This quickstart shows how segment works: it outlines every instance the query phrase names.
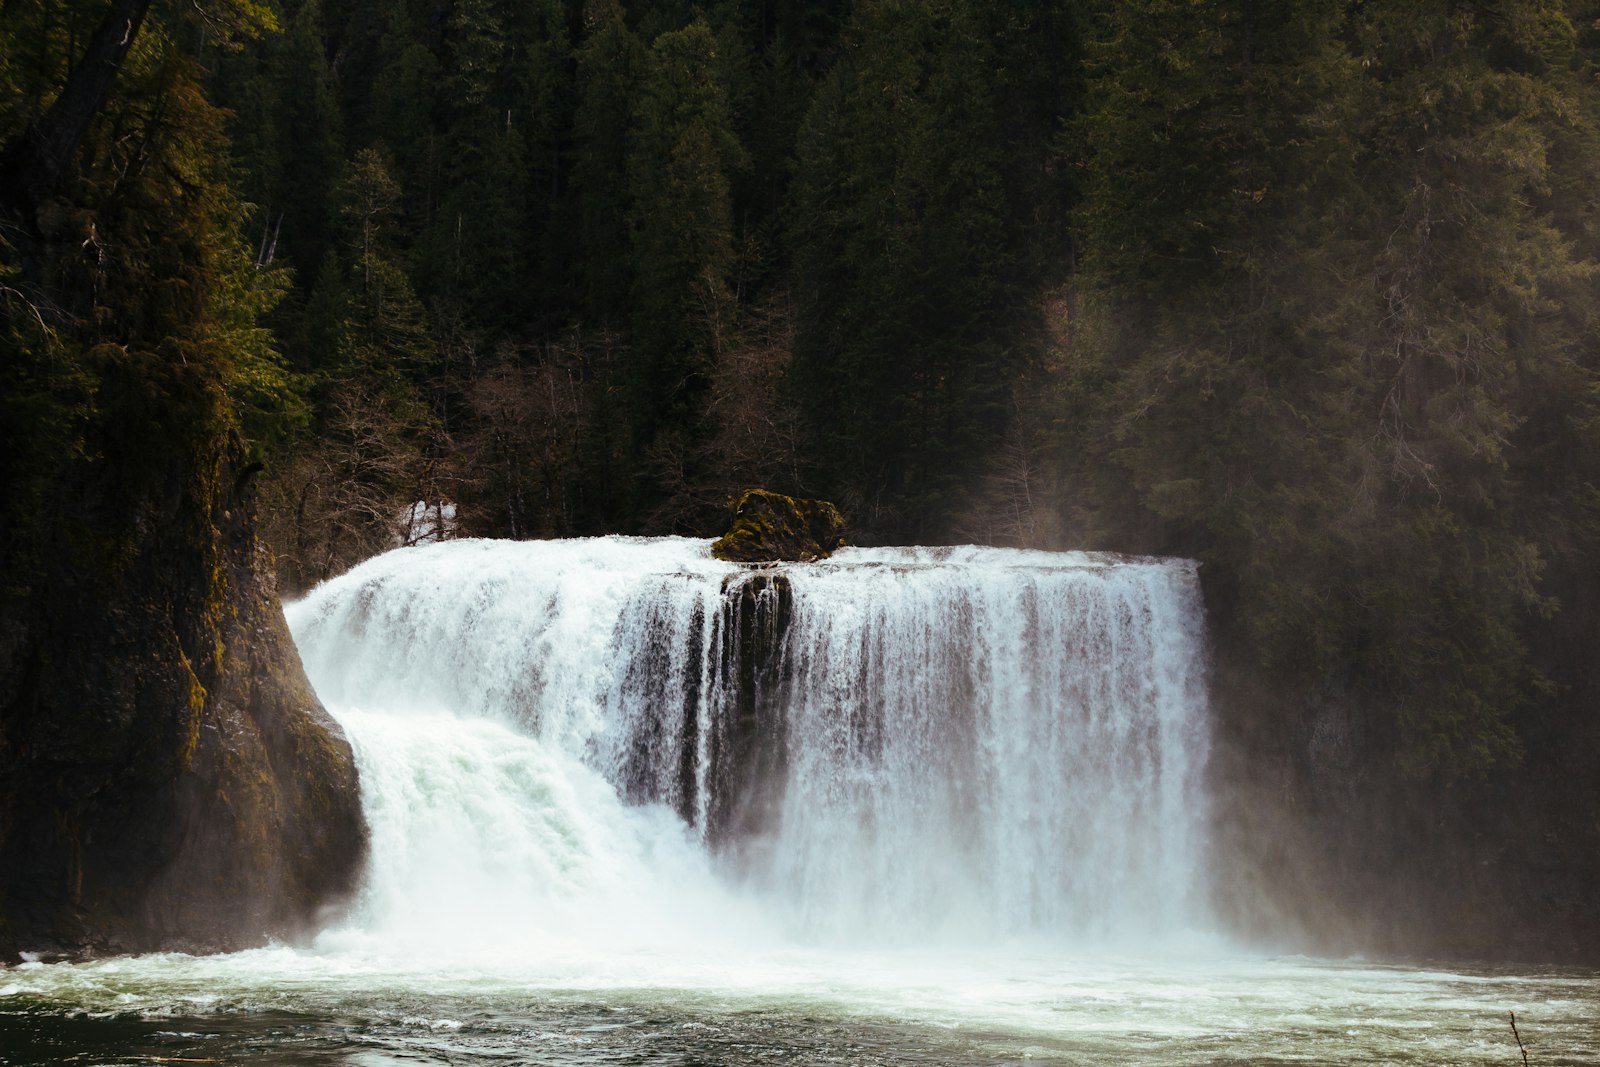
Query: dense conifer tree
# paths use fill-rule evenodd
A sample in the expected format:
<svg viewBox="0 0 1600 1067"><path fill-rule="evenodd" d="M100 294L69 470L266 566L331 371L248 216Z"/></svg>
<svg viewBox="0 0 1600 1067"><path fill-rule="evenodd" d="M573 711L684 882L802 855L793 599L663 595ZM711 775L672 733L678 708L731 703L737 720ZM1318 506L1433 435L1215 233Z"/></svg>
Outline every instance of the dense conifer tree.
<svg viewBox="0 0 1600 1067"><path fill-rule="evenodd" d="M857 5L842 55L814 98L799 139L795 197L795 262L799 316L795 370L823 482L872 528L899 538L938 538L959 493L999 434L1010 356L1004 335L1007 199L1001 176L1001 146L990 137L996 55L973 6L920 0L875 0Z"/></svg>
<svg viewBox="0 0 1600 1067"><path fill-rule="evenodd" d="M326 250L326 240L334 218L334 191L345 161L344 126L325 49L321 0L306 0L295 13L284 35L273 43L280 53L270 62L271 94L276 103L274 110L275 151L263 163L271 177L263 183L259 206L271 222L279 250L300 273L314 273Z"/></svg>
<svg viewBox="0 0 1600 1067"><path fill-rule="evenodd" d="M635 91L645 58L640 44L627 25L617 0L585 0L583 11L584 40L576 52L576 80L578 99L574 120L574 158L572 179L579 234L578 256L584 308L594 321L621 324L626 318L627 297L631 290L629 219L632 211L628 177L628 135Z"/></svg>
<svg viewBox="0 0 1600 1067"><path fill-rule="evenodd" d="M697 481L692 454L707 435L703 425L710 378L719 351L730 343L737 323L728 280L734 257L728 173L744 166L745 154L733 134L730 114L717 63L717 42L706 22L696 21L684 29L662 34L652 47L630 137L629 176L633 202L634 292L632 300L634 364L629 388L637 455L646 467L678 472L687 483Z"/></svg>
<svg viewBox="0 0 1600 1067"><path fill-rule="evenodd" d="M372 85L365 144L382 144L394 162L393 171L405 194L405 212L411 226L419 229L429 226L436 216L442 178L441 173L445 152L439 132L439 86L443 79L443 67L431 48L418 18L410 13L410 5L395 5L380 43L380 65Z"/></svg>

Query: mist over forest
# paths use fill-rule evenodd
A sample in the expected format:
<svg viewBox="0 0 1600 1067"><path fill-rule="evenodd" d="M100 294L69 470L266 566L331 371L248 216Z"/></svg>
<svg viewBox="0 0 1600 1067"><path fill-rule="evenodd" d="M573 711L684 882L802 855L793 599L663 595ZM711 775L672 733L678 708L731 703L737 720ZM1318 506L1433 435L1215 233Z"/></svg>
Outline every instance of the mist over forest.
<svg viewBox="0 0 1600 1067"><path fill-rule="evenodd" d="M36 758L41 680L72 673L62 634L126 651L131 618L154 618L204 697L232 594L271 569L285 598L421 535L413 504L453 508L454 535L509 538L722 533L731 496L751 486L837 503L857 545L973 543L1198 559L1211 638L1218 911L1242 934L1348 949L1565 960L1600 956L1600 3L1550 0L703 0L198 0L6 0L0 11L0 595L0 769ZM75 789L37 768L0 787L0 812L32 811L23 788Z"/></svg>

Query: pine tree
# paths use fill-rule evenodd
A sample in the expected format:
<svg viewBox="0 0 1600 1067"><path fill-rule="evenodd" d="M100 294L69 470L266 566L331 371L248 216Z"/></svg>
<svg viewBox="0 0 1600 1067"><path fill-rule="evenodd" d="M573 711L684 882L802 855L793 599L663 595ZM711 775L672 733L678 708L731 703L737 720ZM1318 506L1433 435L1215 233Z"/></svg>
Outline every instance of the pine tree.
<svg viewBox="0 0 1600 1067"><path fill-rule="evenodd" d="M853 13L846 51L817 92L801 133L796 180L794 245L798 313L794 381L808 422L822 491L842 502L875 537L938 539L961 491L999 435L1010 362L1005 328L1006 220L1010 210L1001 176L1002 146L992 138L995 55L973 7L920 0L879 0L861 4Z"/></svg>
<svg viewBox="0 0 1600 1067"><path fill-rule="evenodd" d="M309 333L328 348L314 380L315 420L312 433L299 444L292 461L273 474L265 491L269 503L267 535L276 548L285 589L300 590L392 545L408 507L416 501L438 502L445 494L438 483L439 421L428 400L437 393L437 354L423 306L412 289L401 262L399 224L403 193L378 150L364 149L356 154L336 187L339 221L337 240L308 305Z"/></svg>
<svg viewBox="0 0 1600 1067"><path fill-rule="evenodd" d="M326 54L321 0L305 0L293 17L285 35L274 45L282 51L272 62L278 145L272 161L277 166L259 204L267 218L278 217L272 228L279 252L300 272L310 274L321 261L334 223L334 192L344 161L343 123Z"/></svg>
<svg viewBox="0 0 1600 1067"><path fill-rule="evenodd" d="M629 173L634 209L633 369L630 396L638 454L680 470L705 437L704 416L710 375L718 351L727 344L735 326L735 309L727 281L734 257L727 172L742 166L746 157L735 138L717 63L716 39L707 24L698 20L682 30L661 35L654 44L641 92L630 143ZM683 475L692 484L694 472Z"/></svg>
<svg viewBox="0 0 1600 1067"><path fill-rule="evenodd" d="M644 60L640 44L629 29L617 0L585 0L583 15L584 38L576 53L577 105L574 120L574 156L572 182L580 238L578 271L583 292L583 304L592 321L620 324L625 319L631 287L631 243L627 225L632 211L628 179L628 132L635 88Z"/></svg>
<svg viewBox="0 0 1600 1067"><path fill-rule="evenodd" d="M526 229L533 279L526 300L542 298L540 310L550 315L565 309L566 266L575 253L576 231L564 214L571 134L576 106L573 53L563 5L557 0L544 0L525 9L518 39L526 42L518 62L520 69L516 91L522 109L516 123L521 135L525 159L527 214Z"/></svg>
<svg viewBox="0 0 1600 1067"><path fill-rule="evenodd" d="M405 214L414 228L426 227L436 215L442 180L443 139L440 134L438 88L444 77L442 65L429 45L418 20L410 14L410 5L396 5L380 44L380 65L371 89L366 144L381 144L394 161L394 175L406 193Z"/></svg>
<svg viewBox="0 0 1600 1067"><path fill-rule="evenodd" d="M338 188L344 260L349 264L344 345L339 365L358 365L420 382L426 380L433 353L424 310L410 287L399 253L398 213L403 195L379 152L366 148L356 154Z"/></svg>

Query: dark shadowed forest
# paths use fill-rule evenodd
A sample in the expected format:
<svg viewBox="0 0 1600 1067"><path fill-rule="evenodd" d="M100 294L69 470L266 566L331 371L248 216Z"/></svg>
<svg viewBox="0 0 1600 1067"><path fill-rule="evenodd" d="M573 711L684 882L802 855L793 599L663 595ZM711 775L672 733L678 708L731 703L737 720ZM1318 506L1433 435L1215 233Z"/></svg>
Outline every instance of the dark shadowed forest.
<svg viewBox="0 0 1600 1067"><path fill-rule="evenodd" d="M380 551L435 534L448 504L458 536L721 533L729 498L750 485L837 502L855 543L981 543L1197 557L1213 630L1216 717L1231 900L1248 931L1327 930L1323 909L1367 914L1355 941L1391 949L1558 956L1600 951L1600 222L1600 3L1551 0L413 0L5 0L0 7L0 483L6 677L37 674L53 596L97 597L166 551L193 567L196 611L224 612L213 577L226 501L245 486L287 596Z"/></svg>

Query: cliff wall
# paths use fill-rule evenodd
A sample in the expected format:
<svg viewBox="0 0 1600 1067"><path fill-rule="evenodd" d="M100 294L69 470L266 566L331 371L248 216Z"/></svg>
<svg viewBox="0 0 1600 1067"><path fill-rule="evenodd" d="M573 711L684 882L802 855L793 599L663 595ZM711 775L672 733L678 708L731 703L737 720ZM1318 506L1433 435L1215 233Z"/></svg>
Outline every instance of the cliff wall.
<svg viewBox="0 0 1600 1067"><path fill-rule="evenodd" d="M26 951L50 954L231 949L309 932L354 889L365 851L365 832L350 745L306 683L271 582L270 562L254 537L249 483L236 473L238 448L221 435L194 453L168 439L157 478L138 480L149 491L131 501L123 495L128 458L71 464L58 488L72 503L78 531L35 553L27 588L10 587L0 622L0 960ZM104 508L114 498L129 510Z"/></svg>

